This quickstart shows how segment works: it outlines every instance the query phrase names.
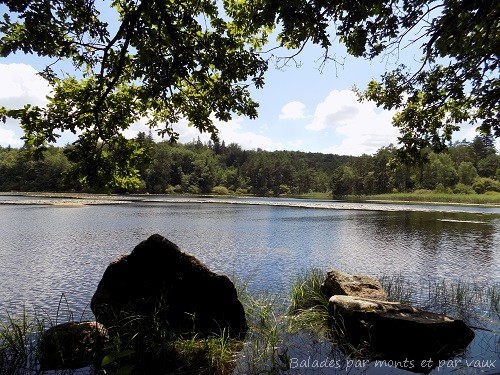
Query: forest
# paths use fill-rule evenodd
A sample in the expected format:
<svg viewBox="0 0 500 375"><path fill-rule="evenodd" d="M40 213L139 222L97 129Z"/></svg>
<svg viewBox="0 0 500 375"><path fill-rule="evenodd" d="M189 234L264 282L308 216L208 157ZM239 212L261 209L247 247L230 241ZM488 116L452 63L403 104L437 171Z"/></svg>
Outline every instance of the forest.
<svg viewBox="0 0 500 375"><path fill-rule="evenodd" d="M139 183L129 189L92 190L85 186L74 172L74 164L68 160L67 154L71 152L72 146L50 147L45 151L42 159L37 160L27 148L0 147L0 191L64 191L121 193L186 194L253 195L262 196L297 196L313 193L322 193L335 197L378 194L424 190L448 193L465 194L484 193L488 191L500 192L500 155L494 147L494 138L486 136L477 136L471 141L464 140L450 144L447 151L442 153L428 152L428 161L413 165L404 164L397 156L397 149L392 145L381 148L373 155L351 156L293 151L283 151L243 150L238 144L221 142L202 143L199 138L186 144L172 143L167 141L155 142L151 135L140 132L135 140L147 151L142 155L137 176Z"/></svg>

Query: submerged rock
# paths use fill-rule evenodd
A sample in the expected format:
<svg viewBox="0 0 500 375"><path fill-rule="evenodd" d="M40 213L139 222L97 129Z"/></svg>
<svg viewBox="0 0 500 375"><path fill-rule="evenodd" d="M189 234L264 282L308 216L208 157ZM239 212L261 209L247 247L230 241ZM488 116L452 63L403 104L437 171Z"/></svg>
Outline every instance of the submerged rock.
<svg viewBox="0 0 500 375"><path fill-rule="evenodd" d="M91 301L91 308L97 319L107 327L113 327L124 313L131 316L160 318L172 332L182 334L200 334L204 335L224 333L233 337L242 337L247 329L244 309L238 298L234 284L225 276L214 273L193 256L182 252L176 245L160 235L155 234L135 247L130 254L119 257L108 266Z"/></svg>
<svg viewBox="0 0 500 375"><path fill-rule="evenodd" d="M327 274L327 276L321 287L322 293L328 297L336 295L343 295L361 297L383 300L387 300L387 296L380 282L376 279L370 276L364 275L353 275L335 270L330 270Z"/></svg>
<svg viewBox="0 0 500 375"><path fill-rule="evenodd" d="M426 311L396 302L391 302L351 296L335 295L329 299L329 306L336 323L343 332L348 343L356 347L363 347L368 349L375 357L413 360L415 364L420 364L422 360L446 358L466 348L474 337L474 333L463 321L453 319L447 316Z"/></svg>
<svg viewBox="0 0 500 375"><path fill-rule="evenodd" d="M109 337L107 330L103 325L97 322L69 322L54 326L44 332L40 340L39 349L39 358L41 371L50 370L76 369L93 365L99 365L104 347L108 343Z"/></svg>

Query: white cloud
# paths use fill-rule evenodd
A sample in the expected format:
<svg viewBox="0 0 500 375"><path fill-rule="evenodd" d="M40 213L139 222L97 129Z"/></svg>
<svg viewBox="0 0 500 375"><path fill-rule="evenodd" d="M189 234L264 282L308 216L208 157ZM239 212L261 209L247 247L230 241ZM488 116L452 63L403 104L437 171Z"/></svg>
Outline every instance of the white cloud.
<svg viewBox="0 0 500 375"><path fill-rule="evenodd" d="M460 125L460 129L453 134L452 141L459 141L466 140L470 142L477 136L481 134L478 130L478 124L462 123ZM500 138L496 138L495 143L496 150L500 152Z"/></svg>
<svg viewBox="0 0 500 375"><path fill-rule="evenodd" d="M281 114L279 115L279 119L282 120L294 120L306 118L305 113L305 104L299 101L293 101L284 105L281 110Z"/></svg>
<svg viewBox="0 0 500 375"><path fill-rule="evenodd" d="M211 136L205 133L201 134L197 128L188 126L188 121L182 118L179 122L172 125L173 130L179 134L179 143L186 143L191 142L199 137L202 142L208 142ZM121 132L126 138L131 139L136 137L139 132L143 132L147 134L151 131L151 134L154 140L158 142L170 139L167 134L163 138L158 134L158 130L164 129L160 126L157 128L151 129L146 125L147 121L147 118L143 118L133 124L128 128Z"/></svg>
<svg viewBox="0 0 500 375"><path fill-rule="evenodd" d="M173 129L179 134L179 143L186 143L191 142L199 137L201 141L205 143L209 141L210 135L206 133L200 133L199 129L193 126L189 126L187 119L181 119L179 122L173 125Z"/></svg>
<svg viewBox="0 0 500 375"><path fill-rule="evenodd" d="M241 124L243 120L242 118L237 118L227 122L216 121L215 124L219 130L220 134L219 135L221 140L224 140L226 144L233 143L237 143L244 149L255 149L260 148L264 150L272 150L282 148L281 144L276 143L269 137L249 131L243 131Z"/></svg>
<svg viewBox="0 0 500 375"><path fill-rule="evenodd" d="M0 105L10 108L19 108L27 104L43 106L47 103L46 97L51 92L50 87L46 81L38 75L36 70L32 66L25 64L0 64L0 81L2 84L0 87Z"/></svg>
<svg viewBox="0 0 500 375"><path fill-rule="evenodd" d="M287 143L287 149L290 150L300 150L302 147L304 143L302 139L295 139L297 140L289 141Z"/></svg>
<svg viewBox="0 0 500 375"><path fill-rule="evenodd" d="M468 141L472 141L476 136L480 134L477 130L478 126L477 124L475 125L468 123L461 123L460 126L460 130L456 131L453 135L453 141L462 141L464 138Z"/></svg>
<svg viewBox="0 0 500 375"><path fill-rule="evenodd" d="M219 131L219 138L227 144L232 143L237 143L244 149L255 149L260 148L266 150L283 149L282 143L276 143L270 138L266 136L252 132L243 130L242 124L243 118L238 118L225 122L218 120L212 116L212 120ZM186 143L194 141L199 137L201 141L205 143L211 139L209 133L201 133L196 127L188 126L188 121L182 118L178 123L173 124L173 128L179 135L179 143ZM134 124L128 129L123 132L124 136L130 139L136 137L138 132L143 132L148 133L149 129L146 125L146 119L142 119ZM163 139L157 135L156 130L152 130L153 138L159 142Z"/></svg>
<svg viewBox="0 0 500 375"><path fill-rule="evenodd" d="M12 109L22 108L26 104L44 106L47 102L46 96L50 94L50 87L46 81L37 75L37 71L31 66L26 64L0 64L0 106ZM0 145L17 147L22 146L23 143L20 138L22 133L18 121L8 119L6 124L0 123Z"/></svg>
<svg viewBox="0 0 500 375"><path fill-rule="evenodd" d="M335 90L330 92L330 93L325 100L317 105L312 122L306 125L306 129L311 130L318 131L330 128L341 126L353 121L359 116L361 108L360 103L357 101L355 93L349 90L345 90L339 91Z"/></svg>
<svg viewBox="0 0 500 375"><path fill-rule="evenodd" d="M394 112L378 109L373 102L358 102L355 93L349 90L336 91L336 90L331 92L324 101L317 105L312 121L306 125L306 129L314 131L334 131L337 139L339 135L341 139L340 144L326 148L323 152L351 155L371 154L375 153L378 149L391 143L396 143L399 134L398 130L391 125L391 120Z"/></svg>
<svg viewBox="0 0 500 375"><path fill-rule="evenodd" d="M131 139L136 137L139 132L143 132L147 134L148 134L150 129L149 128L146 124L147 120L146 118L143 118L132 124L126 129L122 131L122 135L126 138ZM152 131L152 137L158 140L162 137L157 136L155 131Z"/></svg>
<svg viewBox="0 0 500 375"><path fill-rule="evenodd" d="M0 146L4 146L3 147L7 146L18 147L22 146L23 143L19 136L16 135L14 131L8 129L4 129L0 128Z"/></svg>

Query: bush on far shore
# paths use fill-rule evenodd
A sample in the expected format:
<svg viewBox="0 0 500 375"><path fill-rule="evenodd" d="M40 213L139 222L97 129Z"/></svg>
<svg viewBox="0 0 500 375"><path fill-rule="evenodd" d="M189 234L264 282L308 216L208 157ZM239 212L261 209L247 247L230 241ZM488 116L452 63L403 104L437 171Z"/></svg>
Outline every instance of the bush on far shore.
<svg viewBox="0 0 500 375"><path fill-rule="evenodd" d="M218 185L219 186L215 186L212 190L212 193L218 195L228 195L230 194L229 189L224 186Z"/></svg>

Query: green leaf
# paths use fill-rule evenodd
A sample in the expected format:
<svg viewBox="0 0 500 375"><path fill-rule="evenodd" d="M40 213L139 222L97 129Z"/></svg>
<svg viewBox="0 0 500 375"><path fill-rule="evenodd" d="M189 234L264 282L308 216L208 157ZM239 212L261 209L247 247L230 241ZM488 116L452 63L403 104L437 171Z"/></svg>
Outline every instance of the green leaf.
<svg viewBox="0 0 500 375"><path fill-rule="evenodd" d="M112 353L107 355L102 359L101 364L101 366L104 367L108 366L113 363L115 363L116 359L115 355Z"/></svg>

